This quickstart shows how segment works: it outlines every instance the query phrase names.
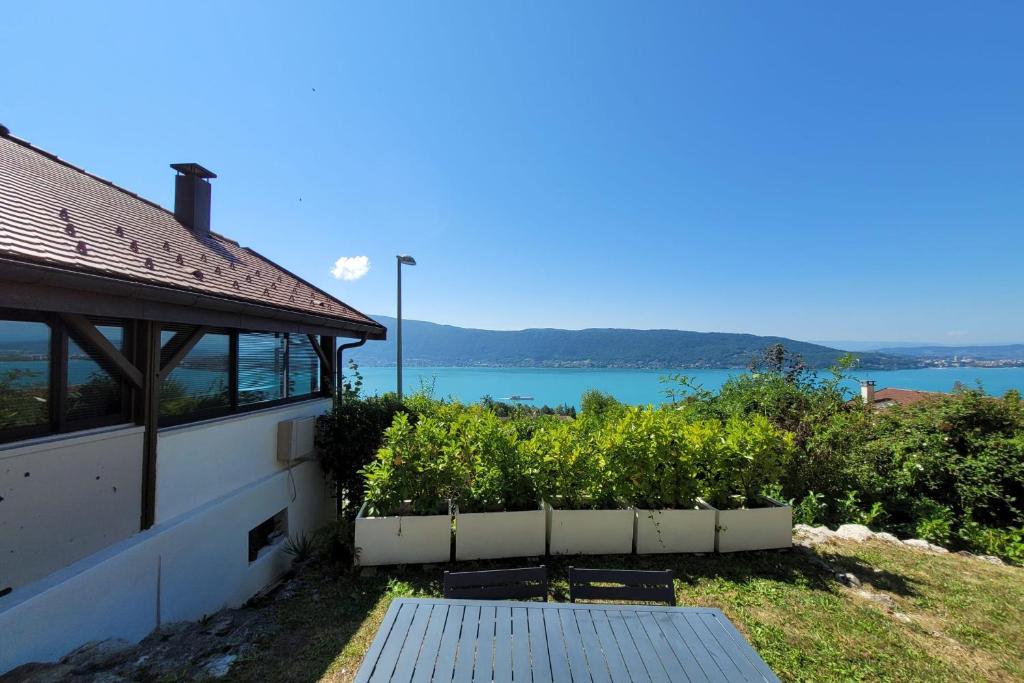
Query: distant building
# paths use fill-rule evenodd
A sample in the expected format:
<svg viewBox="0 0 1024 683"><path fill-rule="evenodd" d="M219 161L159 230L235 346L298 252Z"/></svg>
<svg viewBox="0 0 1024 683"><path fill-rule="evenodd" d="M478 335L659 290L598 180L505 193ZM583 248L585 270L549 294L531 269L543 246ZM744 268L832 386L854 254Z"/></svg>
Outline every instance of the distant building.
<svg viewBox="0 0 1024 683"><path fill-rule="evenodd" d="M897 405L910 405L948 395L941 392L932 392L895 388L886 388L876 391L874 380L861 381L861 400L867 405L876 409L887 408Z"/></svg>

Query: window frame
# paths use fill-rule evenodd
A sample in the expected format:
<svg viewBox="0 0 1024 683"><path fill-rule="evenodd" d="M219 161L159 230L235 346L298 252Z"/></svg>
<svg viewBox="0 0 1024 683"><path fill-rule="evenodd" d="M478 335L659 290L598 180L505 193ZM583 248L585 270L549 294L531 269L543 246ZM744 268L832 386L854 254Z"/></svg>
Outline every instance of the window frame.
<svg viewBox="0 0 1024 683"><path fill-rule="evenodd" d="M160 415L158 422L160 428L177 426L235 415L241 415L255 411L308 401L329 398L331 393L323 378L323 363L320 361L319 391L280 398L267 401L239 404L239 382L238 341L241 334L268 333L264 330L241 328L209 328L206 334L227 334L229 338L229 404L223 407L211 408L184 414L170 416ZM306 336L303 332L285 332L286 341L283 374L284 387L287 393L290 358L291 335ZM178 326L161 325L161 332L170 329L182 329Z"/></svg>
<svg viewBox="0 0 1024 683"><path fill-rule="evenodd" d="M121 405L116 413L93 417L67 419L68 366L68 343L71 338L84 351L89 352L81 340L74 336L57 314L48 313L27 313L23 311L0 308L0 320L4 321L44 323L49 327L49 372L48 383L47 420L36 425L0 428L0 444L4 444L57 434L65 434L108 426L132 423L133 388L117 369L112 367L105 359L93 357L93 361L119 381ZM122 352L131 357L131 351L134 347L133 326L129 320L88 316L89 321L99 325L117 325L123 328Z"/></svg>
<svg viewBox="0 0 1024 683"><path fill-rule="evenodd" d="M120 382L120 411L108 415L71 419L67 415L67 403L69 360L69 340L73 340L82 350L88 353L88 345L71 332L56 313L36 312L0 308L0 321L31 322L46 324L50 331L47 419L39 424L0 428L0 446L45 436L70 434L96 428L133 423L136 419L137 405L141 392L104 358L92 356L92 360ZM169 427L214 419L313 400L332 397L331 385L327 382L324 364L319 357L318 390L261 402L239 404L239 382L238 345L239 335L249 333L266 333L266 330L242 328L210 328L207 333L229 335L228 405L179 415L158 417L158 428ZM121 352L133 363L138 365L136 320L95 316L85 316L95 325L117 325L123 329ZM282 382L286 395L289 388L292 336L307 337L303 332L284 332L286 339ZM158 323L158 333L191 329L196 326ZM324 344L324 335L314 335L318 343Z"/></svg>

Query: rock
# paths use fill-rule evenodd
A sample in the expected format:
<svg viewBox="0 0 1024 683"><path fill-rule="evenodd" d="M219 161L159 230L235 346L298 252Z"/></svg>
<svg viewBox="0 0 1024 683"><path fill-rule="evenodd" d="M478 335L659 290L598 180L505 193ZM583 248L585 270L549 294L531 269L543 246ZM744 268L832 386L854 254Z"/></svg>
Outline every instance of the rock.
<svg viewBox="0 0 1024 683"><path fill-rule="evenodd" d="M113 639L98 641L92 641L83 645L70 653L60 660L61 664L69 665L78 673L88 673L107 668L116 663L125 660L136 649L135 645L125 640Z"/></svg>
<svg viewBox="0 0 1024 683"><path fill-rule="evenodd" d="M73 667L65 664L41 663L36 662L22 665L0 676L3 680L12 683L62 683L72 678L74 671Z"/></svg>
<svg viewBox="0 0 1024 683"><path fill-rule="evenodd" d="M794 532L795 542L799 545L809 546L823 543L831 539L835 536L835 532L824 526L813 527L803 524L799 524L794 527Z"/></svg>
<svg viewBox="0 0 1024 683"><path fill-rule="evenodd" d="M1000 558L996 556L990 555L978 555L976 559L993 564L1000 565L1005 565L1005 562Z"/></svg>
<svg viewBox="0 0 1024 683"><path fill-rule="evenodd" d="M210 620L205 626L203 630L207 633L218 636L224 636L231 632L235 626L234 620L228 615L223 615L215 619Z"/></svg>
<svg viewBox="0 0 1024 683"><path fill-rule="evenodd" d="M861 581L853 573L847 572L840 572L835 574L835 578L841 583L850 587L861 587Z"/></svg>
<svg viewBox="0 0 1024 683"><path fill-rule="evenodd" d="M903 541L903 544L918 549L943 554L948 553L948 550L940 546L932 544L923 539L909 539Z"/></svg>
<svg viewBox="0 0 1024 683"><path fill-rule="evenodd" d="M890 609L894 608L895 603L891 596L883 593L878 593L868 590L862 589L857 591L857 595L864 599L878 603Z"/></svg>
<svg viewBox="0 0 1024 683"><path fill-rule="evenodd" d="M893 611L892 614L893 618L903 623L908 624L913 623L913 620L909 616L904 613L897 611Z"/></svg>
<svg viewBox="0 0 1024 683"><path fill-rule="evenodd" d="M839 538L860 542L866 541L874 537L874 533L870 529L863 525L857 524L843 524L835 531L835 536Z"/></svg>
<svg viewBox="0 0 1024 683"><path fill-rule="evenodd" d="M890 533L886 532L879 532L874 534L874 539L880 541L888 543L897 544L901 542L896 536Z"/></svg>
<svg viewBox="0 0 1024 683"><path fill-rule="evenodd" d="M201 677L220 678L224 677L230 670L232 666L237 659L237 655L233 654L224 654L213 658L204 664L200 672Z"/></svg>

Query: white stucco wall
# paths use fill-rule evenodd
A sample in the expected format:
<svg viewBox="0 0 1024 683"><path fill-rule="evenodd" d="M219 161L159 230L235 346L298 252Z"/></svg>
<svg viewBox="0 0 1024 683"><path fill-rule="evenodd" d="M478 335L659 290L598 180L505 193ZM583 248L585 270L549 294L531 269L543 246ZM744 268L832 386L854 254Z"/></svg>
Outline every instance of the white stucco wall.
<svg viewBox="0 0 1024 683"><path fill-rule="evenodd" d="M281 542L250 564L248 552L248 531L287 507L289 535L312 532L334 517L334 504L318 461L311 460L288 465L277 460L278 422L323 414L330 406L329 398L266 409L206 422L161 430L158 436L156 525L138 534L141 494L142 428L131 427L23 444L0 451L0 574L17 572L29 582L0 599L0 674L27 661L53 661L87 641L110 638L138 641L162 623L199 619L226 606L237 607L287 570L289 561ZM8 544L15 541L27 564L8 562Z"/></svg>
<svg viewBox="0 0 1024 683"><path fill-rule="evenodd" d="M166 521L270 474L282 471L286 465L277 461L277 423L299 417L322 415L330 408L331 399L320 399L282 406L205 422L164 429L160 431L158 440L156 511L157 524Z"/></svg>
<svg viewBox="0 0 1024 683"><path fill-rule="evenodd" d="M0 589L26 585L137 532L140 524L143 428L125 426L68 435L60 435L20 443L0 451Z"/></svg>
<svg viewBox="0 0 1024 683"><path fill-rule="evenodd" d="M226 606L237 607L287 569L289 560L280 544L251 564L248 560L248 530L284 508L288 508L289 535L311 532L331 518L334 508L318 462L296 464L291 473L276 470L260 479L92 555L22 590L0 599L0 673L29 661L53 661L89 640L105 638L141 639L161 623L199 619Z"/></svg>

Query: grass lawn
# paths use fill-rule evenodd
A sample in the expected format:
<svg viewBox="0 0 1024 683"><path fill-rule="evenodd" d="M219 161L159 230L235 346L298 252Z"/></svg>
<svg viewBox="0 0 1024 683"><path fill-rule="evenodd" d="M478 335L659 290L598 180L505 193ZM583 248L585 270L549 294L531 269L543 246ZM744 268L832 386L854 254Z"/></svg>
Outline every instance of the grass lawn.
<svg viewBox="0 0 1024 683"><path fill-rule="evenodd" d="M674 568L679 605L720 607L784 681L935 681L1024 680L1024 570L954 555L937 555L876 542L831 542L816 549L817 555L862 580L861 588L844 587L800 550L703 556L578 557L571 560L576 567ZM383 569L375 577L360 578L349 569L321 567L305 568L291 597L273 600L260 609L271 610L280 630L232 669L227 681L347 681L353 678L392 598L404 596L439 596L442 567ZM570 560L550 559L553 601L567 601L566 570ZM517 563L460 563L459 569L497 568Z"/></svg>

